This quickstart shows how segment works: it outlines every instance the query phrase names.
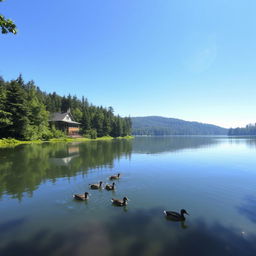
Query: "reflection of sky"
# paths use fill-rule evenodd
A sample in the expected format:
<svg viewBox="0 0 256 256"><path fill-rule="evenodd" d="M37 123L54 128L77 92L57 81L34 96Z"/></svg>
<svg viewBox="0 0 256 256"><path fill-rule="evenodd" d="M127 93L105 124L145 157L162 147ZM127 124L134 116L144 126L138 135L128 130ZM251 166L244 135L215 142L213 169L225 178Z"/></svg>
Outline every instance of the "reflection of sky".
<svg viewBox="0 0 256 256"><path fill-rule="evenodd" d="M254 239L256 234L256 224L253 212L256 199L255 194L256 167L255 148L246 146L246 140L239 140L239 143L230 143L230 139L219 139L217 143L203 143L202 147L197 144L193 149L194 141L188 140L187 147L183 140L181 148L176 142L174 151L170 150L169 145L163 144L164 154L149 154L133 153L131 159L123 158L115 159L113 168L102 167L98 169L90 169L88 173L78 172L73 177L52 177L52 181L46 180L37 187L31 196L26 194L20 203L6 195L1 200L0 208L1 214L0 226L10 231L10 236L5 237L4 253L13 252L14 248L30 252L29 248L46 252L52 248L55 241L62 241L55 248L62 248L64 242L70 243L71 247L75 245L83 251L88 249L87 242L93 241L96 236L112 241L124 242L127 253L133 253L136 248L144 252L149 245L160 246L165 254L168 250L176 255L183 255L189 252L200 253L207 256L207 250L212 249L213 255L242 255L250 255L255 249ZM88 184L101 181L108 182L108 177L118 172L122 173L121 179L117 182L117 188L116 192L100 191L90 191L92 195L87 203L74 201L72 197L73 193L82 193L88 190ZM190 214L186 221L187 229L181 230L179 223L166 222L162 210L178 210L184 207ZM110 201L112 197L122 198L125 194L131 199L126 212L121 208L112 207ZM105 242L105 249L110 249L116 248L114 244ZM44 241L44 249L39 242L34 245L35 238L39 241ZM22 238L32 242L22 243ZM77 236L82 240L71 239ZM161 143L156 148L161 148ZM129 240L130 244L125 242Z"/></svg>
<svg viewBox="0 0 256 256"><path fill-rule="evenodd" d="M241 205L237 207L238 211L247 218L254 223L256 223L256 195L251 195L253 196L246 196L244 200Z"/></svg>
<svg viewBox="0 0 256 256"><path fill-rule="evenodd" d="M126 256L135 255L182 255L211 255L226 256L230 255L235 256L251 256L255 254L256 248L255 240L256 236L250 236L235 229L227 227L219 223L209 225L202 220L195 220L192 226L188 224L186 229L180 228L180 223L169 222L162 216L157 215L163 209L157 208L152 208L147 210L141 210L130 212L123 212L106 221L95 220L90 222L81 221L79 226L71 228L64 228L63 233L57 230L53 231L48 228L31 233L28 240L24 241L20 241L17 237L13 237L10 241L4 243L0 250L1 255L73 255L77 256L84 255L122 255ZM20 220L13 220L14 223ZM9 230L6 230L7 235Z"/></svg>

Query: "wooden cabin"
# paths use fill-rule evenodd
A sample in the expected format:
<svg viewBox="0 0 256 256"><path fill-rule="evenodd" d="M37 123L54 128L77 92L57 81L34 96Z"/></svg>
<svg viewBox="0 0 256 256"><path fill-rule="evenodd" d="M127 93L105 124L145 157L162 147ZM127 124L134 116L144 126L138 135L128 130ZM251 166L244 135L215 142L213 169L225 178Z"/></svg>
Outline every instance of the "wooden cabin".
<svg viewBox="0 0 256 256"><path fill-rule="evenodd" d="M55 128L60 130L67 134L69 136L74 137L79 136L80 127L80 123L74 121L74 120L69 109L67 112L63 113L58 112L54 113L53 114L50 120L50 124L54 124Z"/></svg>

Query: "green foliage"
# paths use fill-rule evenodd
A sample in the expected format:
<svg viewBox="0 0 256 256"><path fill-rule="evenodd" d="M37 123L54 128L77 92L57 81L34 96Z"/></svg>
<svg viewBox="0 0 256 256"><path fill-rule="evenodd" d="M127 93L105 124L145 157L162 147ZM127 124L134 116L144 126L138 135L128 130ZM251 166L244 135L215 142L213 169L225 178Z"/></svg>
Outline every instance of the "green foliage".
<svg viewBox="0 0 256 256"><path fill-rule="evenodd" d="M79 108L75 108L73 109L72 110L72 115L74 119L74 120L78 120L81 121L82 119L83 114L81 110Z"/></svg>
<svg viewBox="0 0 256 256"><path fill-rule="evenodd" d="M96 139L97 137L97 130L95 129L89 129L89 131L88 129L84 135L85 138L92 139Z"/></svg>
<svg viewBox="0 0 256 256"><path fill-rule="evenodd" d="M16 145L20 143L18 140L10 138L3 138L5 139L1 139L0 142L0 146L9 146Z"/></svg>
<svg viewBox="0 0 256 256"><path fill-rule="evenodd" d="M4 34L11 33L15 34L17 33L17 29L15 24L11 19L7 19L2 15L0 15L0 23L1 33ZM3 0L0 0L0 2L3 2Z"/></svg>
<svg viewBox="0 0 256 256"><path fill-rule="evenodd" d="M75 96L61 97L54 92L49 94L41 91L32 81L25 83L21 75L17 79L6 83L0 76L0 138L5 138L10 137L22 140L48 140L54 138L61 138L66 137L64 133L54 127L49 128L49 121L51 114L55 112L66 111L71 108L71 113L75 121L81 123L81 134L85 134L85 137L92 139L105 136L121 137L126 136L131 134L131 118L123 118L114 115L113 107L107 108L90 105L84 97L80 100Z"/></svg>
<svg viewBox="0 0 256 256"><path fill-rule="evenodd" d="M6 104L3 110L3 111L7 111L11 114L10 116L10 120L11 124L7 127L6 128L6 132L8 132L8 137L16 138L21 139L26 139L26 130L28 129L29 125L28 111L29 111L26 99L26 95L25 91L22 87L23 83L17 79L17 80L11 82L7 84L6 99Z"/></svg>
<svg viewBox="0 0 256 256"><path fill-rule="evenodd" d="M12 125L11 116L12 114L6 110L8 109L5 108L6 102L6 88L4 87L4 83L3 79L0 78L0 137L2 133L3 136L5 132L5 128L11 125Z"/></svg>

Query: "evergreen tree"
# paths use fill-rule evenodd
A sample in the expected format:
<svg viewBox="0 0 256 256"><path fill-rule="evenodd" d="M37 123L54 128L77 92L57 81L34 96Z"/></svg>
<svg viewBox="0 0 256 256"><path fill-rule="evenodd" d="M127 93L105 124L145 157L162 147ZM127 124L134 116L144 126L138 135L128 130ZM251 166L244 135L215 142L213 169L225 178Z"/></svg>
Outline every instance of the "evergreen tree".
<svg viewBox="0 0 256 256"><path fill-rule="evenodd" d="M97 135L100 137L104 136L103 125L104 116L102 112L98 110L97 111L94 116L92 122L93 128L95 128L97 132Z"/></svg>
<svg viewBox="0 0 256 256"><path fill-rule="evenodd" d="M29 111L28 110L29 127L27 128L26 135L26 139L40 139L49 133L49 113L46 109L44 105L40 102L37 96L37 93L36 88L33 82L29 82L26 87L27 89L27 104Z"/></svg>
<svg viewBox="0 0 256 256"><path fill-rule="evenodd" d="M8 133L9 137L17 138L19 139L23 139L25 138L26 130L27 129L29 124L28 113L29 112L27 104L25 92L22 87L24 85L20 83L23 82L19 79L15 81L11 81L7 86L6 101L6 107L11 115L10 118L11 123L8 127Z"/></svg>
<svg viewBox="0 0 256 256"><path fill-rule="evenodd" d="M84 111L83 109L81 123L82 133L85 134L91 129L91 120L89 112L85 109Z"/></svg>
<svg viewBox="0 0 256 256"><path fill-rule="evenodd" d="M110 135L114 137L130 135L131 129L131 122L130 118L123 118L114 115L114 111L112 107L106 108L93 106L89 104L86 98L82 97L82 101L75 96L62 97L55 93L56 92L48 94L39 90L33 81L25 83L21 75L17 79L10 82L5 82L0 76L0 138L6 137L10 137L29 140L34 139L44 139L53 137L57 137L61 135L59 131L55 129L50 129L48 123L50 115L55 112L66 112L70 107L73 116L76 121L81 123L81 134L86 135L91 138L106 136Z"/></svg>
<svg viewBox="0 0 256 256"><path fill-rule="evenodd" d="M8 131L7 131L6 127L10 126L12 124L11 117L11 113L7 110L6 105L6 89L4 86L4 81L0 76L0 137L5 137L8 135Z"/></svg>

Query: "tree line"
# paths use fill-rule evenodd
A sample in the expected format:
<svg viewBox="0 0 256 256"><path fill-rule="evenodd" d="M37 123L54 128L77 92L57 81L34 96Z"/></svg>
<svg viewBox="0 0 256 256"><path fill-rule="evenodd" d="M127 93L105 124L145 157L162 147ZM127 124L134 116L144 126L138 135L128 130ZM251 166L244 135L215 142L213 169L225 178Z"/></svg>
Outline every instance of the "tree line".
<svg viewBox="0 0 256 256"><path fill-rule="evenodd" d="M112 107L107 108L92 105L84 96L80 99L75 96L59 96L56 92L50 93L43 92L35 84L33 80L25 83L21 75L16 80L6 81L0 77L0 138L12 138L24 140L35 140L40 139L47 140L51 138L60 137L65 135L53 126L49 127L49 121L53 112L66 112L70 107L72 115L77 122L81 123L80 131L85 137L92 138L107 136L117 137L130 135L132 123L129 117L122 118L118 115L114 115L114 111Z"/></svg>
<svg viewBox="0 0 256 256"><path fill-rule="evenodd" d="M230 128L228 131L228 135L232 136L233 135L237 136L238 135L256 135L256 124L247 124L249 125L245 125L247 126L243 128Z"/></svg>

